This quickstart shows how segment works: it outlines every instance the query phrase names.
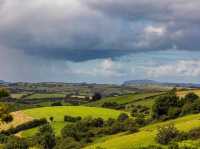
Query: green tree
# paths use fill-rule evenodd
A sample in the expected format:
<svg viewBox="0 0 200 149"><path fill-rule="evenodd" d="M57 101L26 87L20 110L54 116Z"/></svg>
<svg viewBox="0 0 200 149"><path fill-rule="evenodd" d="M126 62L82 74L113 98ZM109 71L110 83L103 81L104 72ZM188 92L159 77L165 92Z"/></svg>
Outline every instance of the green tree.
<svg viewBox="0 0 200 149"><path fill-rule="evenodd" d="M13 118L9 113L9 106L6 104L0 103L0 120L7 123L12 121L13 119Z"/></svg>
<svg viewBox="0 0 200 149"><path fill-rule="evenodd" d="M126 113L122 113L119 115L117 120L121 122L123 122L128 119L129 119L129 117Z"/></svg>
<svg viewBox="0 0 200 149"><path fill-rule="evenodd" d="M28 145L26 141L22 139L14 137L11 137L11 139L10 137L4 147L4 149L28 149Z"/></svg>
<svg viewBox="0 0 200 149"><path fill-rule="evenodd" d="M192 92L190 93L188 93L185 97L185 101L188 102L193 102L199 98L199 96Z"/></svg>
<svg viewBox="0 0 200 149"><path fill-rule="evenodd" d="M55 149L80 149L82 147L80 143L74 140L74 138L68 137L66 138L61 139L55 147Z"/></svg>
<svg viewBox="0 0 200 149"><path fill-rule="evenodd" d="M47 125L44 125L40 127L38 132L35 137L36 138L36 142L44 149L54 149L52 148L56 145L56 141L55 134L50 124L45 124Z"/></svg>
<svg viewBox="0 0 200 149"><path fill-rule="evenodd" d="M161 96L156 99L154 104L152 108L152 117L156 119L159 119L164 117L168 117L168 114L169 108L174 107L178 107L178 100L179 98L173 93L169 93L169 94L162 96Z"/></svg>
<svg viewBox="0 0 200 149"><path fill-rule="evenodd" d="M156 136L156 138L158 143L163 144L167 144L169 143L174 139L180 134L176 127L175 128L174 124L169 124L158 128L157 138Z"/></svg>
<svg viewBox="0 0 200 149"><path fill-rule="evenodd" d="M0 98L4 97L8 97L10 95L9 92L5 89L0 89Z"/></svg>

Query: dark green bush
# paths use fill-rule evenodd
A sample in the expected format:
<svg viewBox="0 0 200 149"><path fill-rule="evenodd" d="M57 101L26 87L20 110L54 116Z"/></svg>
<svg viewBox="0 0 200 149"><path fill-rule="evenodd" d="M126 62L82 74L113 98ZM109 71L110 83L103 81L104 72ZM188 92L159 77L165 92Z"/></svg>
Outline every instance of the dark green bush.
<svg viewBox="0 0 200 149"><path fill-rule="evenodd" d="M0 134L0 144L5 144L7 141L9 137L8 136L4 134Z"/></svg>
<svg viewBox="0 0 200 149"><path fill-rule="evenodd" d="M42 125L47 124L47 120L45 119L34 119L34 120L24 123L15 127L16 128L11 128L7 130L3 131L0 132L0 133L8 135L15 134L21 131L32 128Z"/></svg>
<svg viewBox="0 0 200 149"><path fill-rule="evenodd" d="M4 147L4 149L28 149L28 145L26 141L22 139L14 137L10 137Z"/></svg>
<svg viewBox="0 0 200 149"><path fill-rule="evenodd" d="M81 117L80 116L76 117L68 116L70 115L65 115L64 117L64 121L69 122L76 122L81 120Z"/></svg>
<svg viewBox="0 0 200 149"><path fill-rule="evenodd" d="M50 124L46 124L42 126L41 126L35 136L35 139L38 145L41 145L39 146L43 149L53 149L56 144L56 141L55 134Z"/></svg>
<svg viewBox="0 0 200 149"><path fill-rule="evenodd" d="M117 120L121 122L122 122L128 119L129 117L126 113L122 113L118 116Z"/></svg>
<svg viewBox="0 0 200 149"><path fill-rule="evenodd" d="M179 132L174 126L173 124L169 124L158 128L158 131L156 139L158 143L163 144L167 144L171 142L172 141L177 138L177 137L180 133Z"/></svg>
<svg viewBox="0 0 200 149"><path fill-rule="evenodd" d="M52 106L63 106L61 102L55 102L50 105Z"/></svg>
<svg viewBox="0 0 200 149"><path fill-rule="evenodd" d="M54 149L79 149L83 146L80 144L80 142L75 141L74 138L68 137L67 138L61 139L57 144Z"/></svg>

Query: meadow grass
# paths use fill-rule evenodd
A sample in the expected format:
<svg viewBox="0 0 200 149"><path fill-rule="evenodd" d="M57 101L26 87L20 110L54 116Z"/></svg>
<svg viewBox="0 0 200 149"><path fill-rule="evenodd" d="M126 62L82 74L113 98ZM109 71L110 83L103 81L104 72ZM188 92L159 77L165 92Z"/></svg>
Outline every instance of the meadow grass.
<svg viewBox="0 0 200 149"><path fill-rule="evenodd" d="M131 149L143 146L153 145L157 145L155 138L157 133L157 129L159 125L160 126L171 123L174 123L177 128L182 131L188 131L193 128L198 127L200 126L200 114L195 114L197 115L191 115L180 118L177 119L164 122L157 123L155 124L149 125L140 129L140 131L136 133L127 135L121 135L120 137L118 133L118 135L114 135L110 137L107 137L106 140L100 139L103 141L89 146L84 149L94 149L97 147L101 147L107 149Z"/></svg>
<svg viewBox="0 0 200 149"><path fill-rule="evenodd" d="M93 106L101 106L103 103L108 102L115 102L119 104L126 104L135 102L141 99L141 100L149 97L149 98L153 96L157 96L163 94L163 92L160 92L156 93L137 93L125 95L114 97L107 97L102 99L95 102L93 102L86 105Z"/></svg>
<svg viewBox="0 0 200 149"><path fill-rule="evenodd" d="M24 110L22 112L27 115L33 118L39 119L40 118L44 118L49 119L49 117L54 117L54 121L52 124L52 125L55 130L57 136L58 135L60 134L60 130L63 128L66 123L65 121L64 123L64 115L77 116L86 117L90 117L90 116L95 118L100 117L104 119L113 118L117 118L120 113L122 113L121 111L108 109L104 108L91 107L81 106L61 106L57 107L50 107L36 108ZM37 129L32 129L22 132L22 136L26 136L25 137L33 135L36 130Z"/></svg>

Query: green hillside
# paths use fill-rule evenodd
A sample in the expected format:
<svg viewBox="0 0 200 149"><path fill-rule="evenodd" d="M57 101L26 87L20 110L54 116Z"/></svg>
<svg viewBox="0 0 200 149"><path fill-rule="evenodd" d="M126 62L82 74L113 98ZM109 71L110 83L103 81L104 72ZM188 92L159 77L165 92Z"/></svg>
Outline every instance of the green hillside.
<svg viewBox="0 0 200 149"><path fill-rule="evenodd" d="M131 149L143 146L146 146L156 144L155 138L157 131L158 126L160 126L164 125L168 123L174 123L177 128L182 131L188 131L193 128L200 126L200 114L195 114L197 115L191 115L176 119L165 122L158 123L146 126L146 127L141 128L139 132L132 134L126 135L128 134L114 135L105 139L97 140L98 143L95 144L90 146L86 147L86 149L94 149L97 147L101 147L105 149ZM186 140L186 143L194 143L193 141L191 142L187 142Z"/></svg>
<svg viewBox="0 0 200 149"><path fill-rule="evenodd" d="M121 96L111 97L104 98L95 102L93 102L86 105L93 106L101 106L103 103L108 102L115 102L119 104L126 104L136 102L140 100L143 100L144 99L153 97L163 94L163 92L158 92L154 93L137 93L125 95Z"/></svg>

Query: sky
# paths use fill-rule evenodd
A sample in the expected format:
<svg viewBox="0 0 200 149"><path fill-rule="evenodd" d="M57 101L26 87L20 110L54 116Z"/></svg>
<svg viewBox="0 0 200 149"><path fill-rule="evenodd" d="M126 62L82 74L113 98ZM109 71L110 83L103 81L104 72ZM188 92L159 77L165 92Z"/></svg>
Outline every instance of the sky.
<svg viewBox="0 0 200 149"><path fill-rule="evenodd" d="M121 83L128 80L147 79L155 80L165 82L184 82L199 83L200 79L200 26L200 1L196 0L164 0L166 1L157 0L66 0L0 0L0 80L14 81L43 82L77 82L100 83Z"/></svg>

